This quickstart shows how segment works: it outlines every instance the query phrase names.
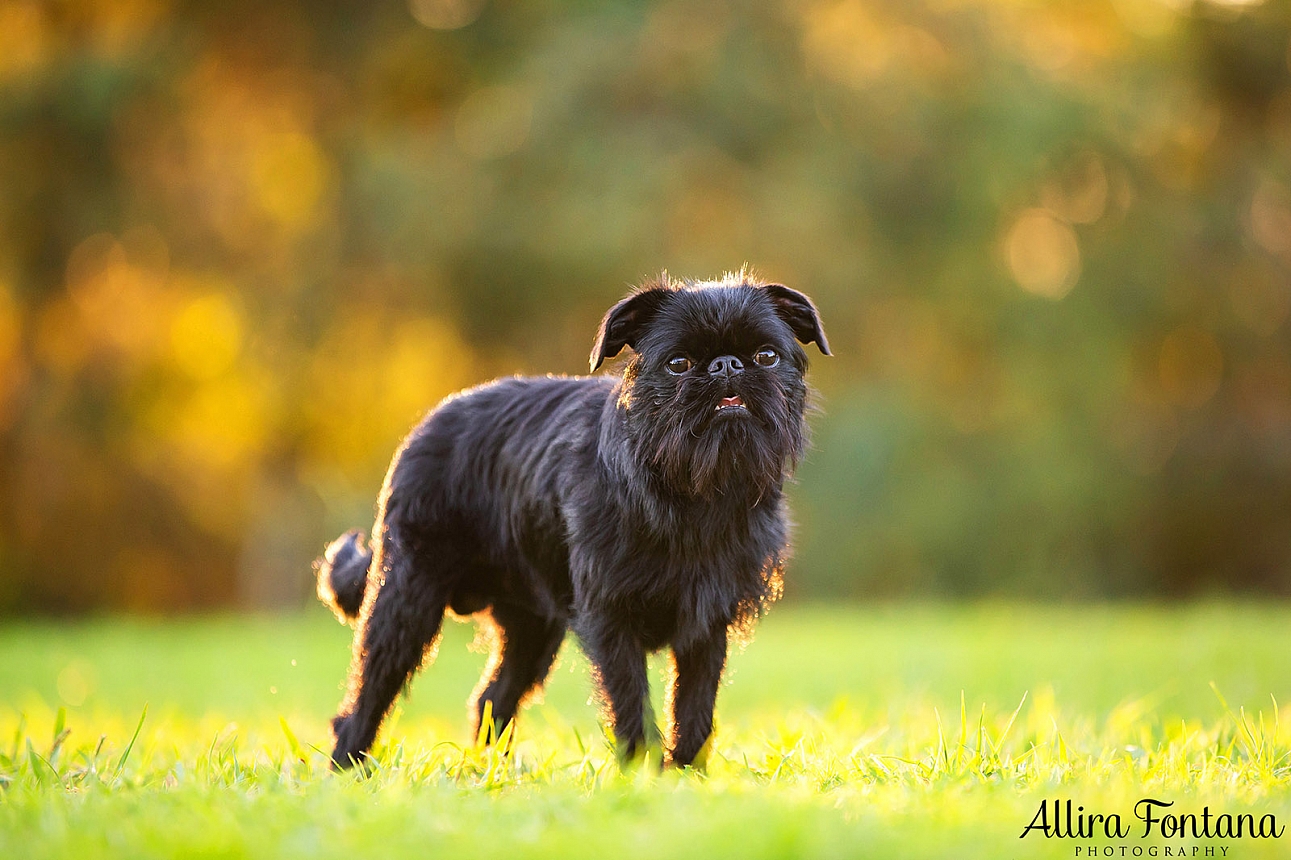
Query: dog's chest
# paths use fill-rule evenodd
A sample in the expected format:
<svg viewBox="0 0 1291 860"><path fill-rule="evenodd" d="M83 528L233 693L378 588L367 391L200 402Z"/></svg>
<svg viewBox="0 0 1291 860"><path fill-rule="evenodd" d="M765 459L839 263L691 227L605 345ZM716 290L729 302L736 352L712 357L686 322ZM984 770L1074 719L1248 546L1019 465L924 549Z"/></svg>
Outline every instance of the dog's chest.
<svg viewBox="0 0 1291 860"><path fill-rule="evenodd" d="M688 541L657 539L638 533L629 540L613 542L574 565L579 611L616 616L616 623L634 631L648 649L670 644L678 648L732 622L746 604L760 600L765 583L764 571L773 561L776 548L744 535L708 534L704 540L692 535Z"/></svg>
<svg viewBox="0 0 1291 860"><path fill-rule="evenodd" d="M657 647L665 643L684 646L688 641L730 624L742 602L753 597L758 585L756 573L761 566L760 560L741 555L736 557L697 559L656 559L653 578L640 595L640 612L638 619L646 645ZM650 576L650 571L642 571L643 579Z"/></svg>
<svg viewBox="0 0 1291 860"><path fill-rule="evenodd" d="M574 614L598 619L635 633L643 645L652 649L668 644L679 648L747 615L767 598L786 543L785 517L779 492L745 504L731 500L667 499L655 494L618 494L605 489L586 495L574 491L563 500Z"/></svg>

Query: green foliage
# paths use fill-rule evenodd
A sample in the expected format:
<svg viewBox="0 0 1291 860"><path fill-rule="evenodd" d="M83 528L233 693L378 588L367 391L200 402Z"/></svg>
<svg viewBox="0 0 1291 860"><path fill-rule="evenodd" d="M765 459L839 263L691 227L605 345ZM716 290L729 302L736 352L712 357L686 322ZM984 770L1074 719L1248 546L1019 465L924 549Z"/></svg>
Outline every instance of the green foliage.
<svg viewBox="0 0 1291 860"><path fill-rule="evenodd" d="M0 854L38 858L131 856L328 857L365 856L674 857L740 856L1071 857L1073 840L1018 838L1042 799L1071 798L1088 809L1124 814L1144 795L1172 800L1181 808L1291 816L1291 738L1281 719L1291 680L1282 656L1288 609L1217 605L1168 610L1145 607L1044 609L1012 605L867 611L804 608L772 614L758 639L733 658L733 680L721 691L718 729L703 773L659 772L647 762L621 771L586 702L589 681L584 663L567 650L545 701L526 710L514 734L485 749L467 736L462 700L485 656L463 652L468 632L457 625L380 742L367 778L328 771L326 722L345 660L344 630L320 618L193 620L150 626L112 620L74 626L7 625L0 632L0 817ZM78 659L101 680L80 705L61 705L48 669ZM1235 857L1274 857L1286 853L1281 840L1227 841ZM1177 842L1139 838L1124 843L1179 847ZM206 675L218 663L225 677Z"/></svg>

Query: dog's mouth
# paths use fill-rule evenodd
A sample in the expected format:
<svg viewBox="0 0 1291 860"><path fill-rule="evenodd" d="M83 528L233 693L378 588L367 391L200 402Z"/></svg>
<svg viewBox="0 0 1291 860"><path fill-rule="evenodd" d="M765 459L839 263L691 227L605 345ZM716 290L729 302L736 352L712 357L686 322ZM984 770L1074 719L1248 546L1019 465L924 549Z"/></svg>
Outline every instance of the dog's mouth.
<svg viewBox="0 0 1291 860"><path fill-rule="evenodd" d="M722 397L715 409L716 412L746 412L748 411L743 400L739 395Z"/></svg>

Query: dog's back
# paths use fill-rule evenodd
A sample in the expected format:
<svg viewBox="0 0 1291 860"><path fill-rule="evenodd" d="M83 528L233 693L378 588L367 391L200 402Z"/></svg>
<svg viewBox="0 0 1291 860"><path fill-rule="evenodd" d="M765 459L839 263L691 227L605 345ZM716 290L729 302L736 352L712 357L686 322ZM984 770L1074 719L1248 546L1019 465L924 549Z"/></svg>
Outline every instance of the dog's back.
<svg viewBox="0 0 1291 860"><path fill-rule="evenodd" d="M469 564L440 572L454 580L450 607L460 614L471 614L489 604L504 572L528 574L520 584L528 597L541 599L555 615L566 609L554 604L567 590L567 555L558 501L565 487L540 484L560 471L544 467L544 460L595 456L596 425L588 416L601 414L588 405L603 405L614 388L612 377L509 377L461 392L435 407L403 441L387 474L379 502L378 527L397 521L407 533L458 545ZM353 621L360 613L373 553L361 531L353 529L335 540L316 563L318 597L343 621ZM497 499L513 500L510 508L498 508Z"/></svg>

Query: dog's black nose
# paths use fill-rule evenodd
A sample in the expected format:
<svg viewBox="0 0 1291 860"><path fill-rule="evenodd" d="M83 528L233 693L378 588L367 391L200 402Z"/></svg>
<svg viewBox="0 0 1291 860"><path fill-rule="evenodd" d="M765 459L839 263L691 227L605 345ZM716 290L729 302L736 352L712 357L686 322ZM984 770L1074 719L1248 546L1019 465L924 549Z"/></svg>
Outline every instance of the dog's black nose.
<svg viewBox="0 0 1291 860"><path fill-rule="evenodd" d="M711 375L732 376L743 372L743 365L740 359L734 356L727 355L715 358L708 366L708 373Z"/></svg>

